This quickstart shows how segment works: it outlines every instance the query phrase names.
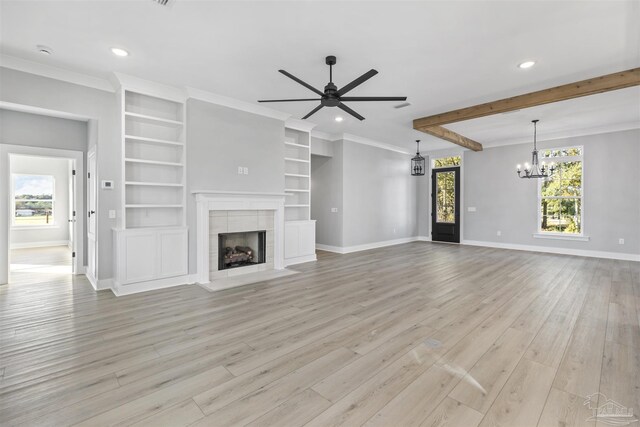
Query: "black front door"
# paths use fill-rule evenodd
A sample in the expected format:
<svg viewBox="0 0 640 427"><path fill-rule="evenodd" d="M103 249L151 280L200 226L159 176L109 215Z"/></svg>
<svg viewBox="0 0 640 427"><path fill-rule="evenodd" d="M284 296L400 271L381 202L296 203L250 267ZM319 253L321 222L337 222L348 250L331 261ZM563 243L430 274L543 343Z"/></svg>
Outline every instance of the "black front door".
<svg viewBox="0 0 640 427"><path fill-rule="evenodd" d="M449 167L444 168L434 169L432 173L432 241L438 241L460 243L460 167Z"/></svg>

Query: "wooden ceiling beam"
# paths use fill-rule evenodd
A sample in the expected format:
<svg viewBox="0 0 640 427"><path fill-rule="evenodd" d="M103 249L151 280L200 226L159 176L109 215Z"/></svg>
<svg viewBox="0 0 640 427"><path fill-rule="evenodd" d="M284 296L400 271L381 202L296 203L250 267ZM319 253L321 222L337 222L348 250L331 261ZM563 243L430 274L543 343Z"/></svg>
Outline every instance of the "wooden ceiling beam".
<svg viewBox="0 0 640 427"><path fill-rule="evenodd" d="M445 140L469 149L475 151L482 151L483 147L480 143L465 137L459 134L440 126L433 126L429 127L424 127L418 130Z"/></svg>
<svg viewBox="0 0 640 427"><path fill-rule="evenodd" d="M477 105L413 120L414 129L430 133L425 129L451 123L478 118L482 117L571 99L640 85L640 67L623 71L542 90L500 100Z"/></svg>

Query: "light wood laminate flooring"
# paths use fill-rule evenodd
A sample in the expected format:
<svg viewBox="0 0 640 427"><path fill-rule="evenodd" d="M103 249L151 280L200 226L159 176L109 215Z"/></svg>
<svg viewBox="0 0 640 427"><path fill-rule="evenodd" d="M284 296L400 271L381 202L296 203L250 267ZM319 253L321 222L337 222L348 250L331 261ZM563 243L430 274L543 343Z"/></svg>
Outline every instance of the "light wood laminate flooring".
<svg viewBox="0 0 640 427"><path fill-rule="evenodd" d="M344 255L319 252L319 261L293 267L302 274L212 293L194 284L117 298L109 291L95 292L84 277L54 272L12 272L12 284L0 286L0 426L25 425L272 426L550 426L595 425L584 401L598 391L595 400L609 398L637 411L640 406L640 263L419 242Z"/></svg>

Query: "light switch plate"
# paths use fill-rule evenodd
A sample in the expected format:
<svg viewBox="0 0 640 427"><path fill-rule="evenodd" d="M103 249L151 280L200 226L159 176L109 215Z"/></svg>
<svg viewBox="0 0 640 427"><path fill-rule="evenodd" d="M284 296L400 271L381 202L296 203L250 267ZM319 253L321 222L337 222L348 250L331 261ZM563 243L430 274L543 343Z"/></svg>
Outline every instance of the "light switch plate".
<svg viewBox="0 0 640 427"><path fill-rule="evenodd" d="M108 213L108 218L111 219L115 219L116 217L116 211L114 210L109 210Z"/></svg>
<svg viewBox="0 0 640 427"><path fill-rule="evenodd" d="M331 208L331 212L333 213L337 213L338 212L338 208Z"/></svg>
<svg viewBox="0 0 640 427"><path fill-rule="evenodd" d="M476 207L468 207L468 212L476 212Z"/></svg>
<svg viewBox="0 0 640 427"><path fill-rule="evenodd" d="M249 173L249 169L246 167L243 168L243 173L246 175L250 174Z"/></svg>

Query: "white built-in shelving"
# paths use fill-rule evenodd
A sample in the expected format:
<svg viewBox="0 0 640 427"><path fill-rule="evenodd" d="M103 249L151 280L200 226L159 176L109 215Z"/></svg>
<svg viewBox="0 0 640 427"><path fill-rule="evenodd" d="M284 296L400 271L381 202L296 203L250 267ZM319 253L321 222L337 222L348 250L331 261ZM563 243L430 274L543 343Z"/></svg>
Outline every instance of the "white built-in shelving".
<svg viewBox="0 0 640 427"><path fill-rule="evenodd" d="M310 132L302 130L290 128L285 128L285 191L286 196L285 201L285 221L310 220Z"/></svg>
<svg viewBox="0 0 640 427"><path fill-rule="evenodd" d="M285 252L285 265L290 265L302 262L312 261L316 259L315 250L315 221L310 219L311 201L311 138L310 134L313 124L298 120L290 120L286 122L285 133L284 149L285 179L285 242L284 246Z"/></svg>
<svg viewBox="0 0 640 427"><path fill-rule="evenodd" d="M185 105L183 101L122 88L123 149L123 203L124 213L122 221L124 229L185 226L186 222L185 165Z"/></svg>

